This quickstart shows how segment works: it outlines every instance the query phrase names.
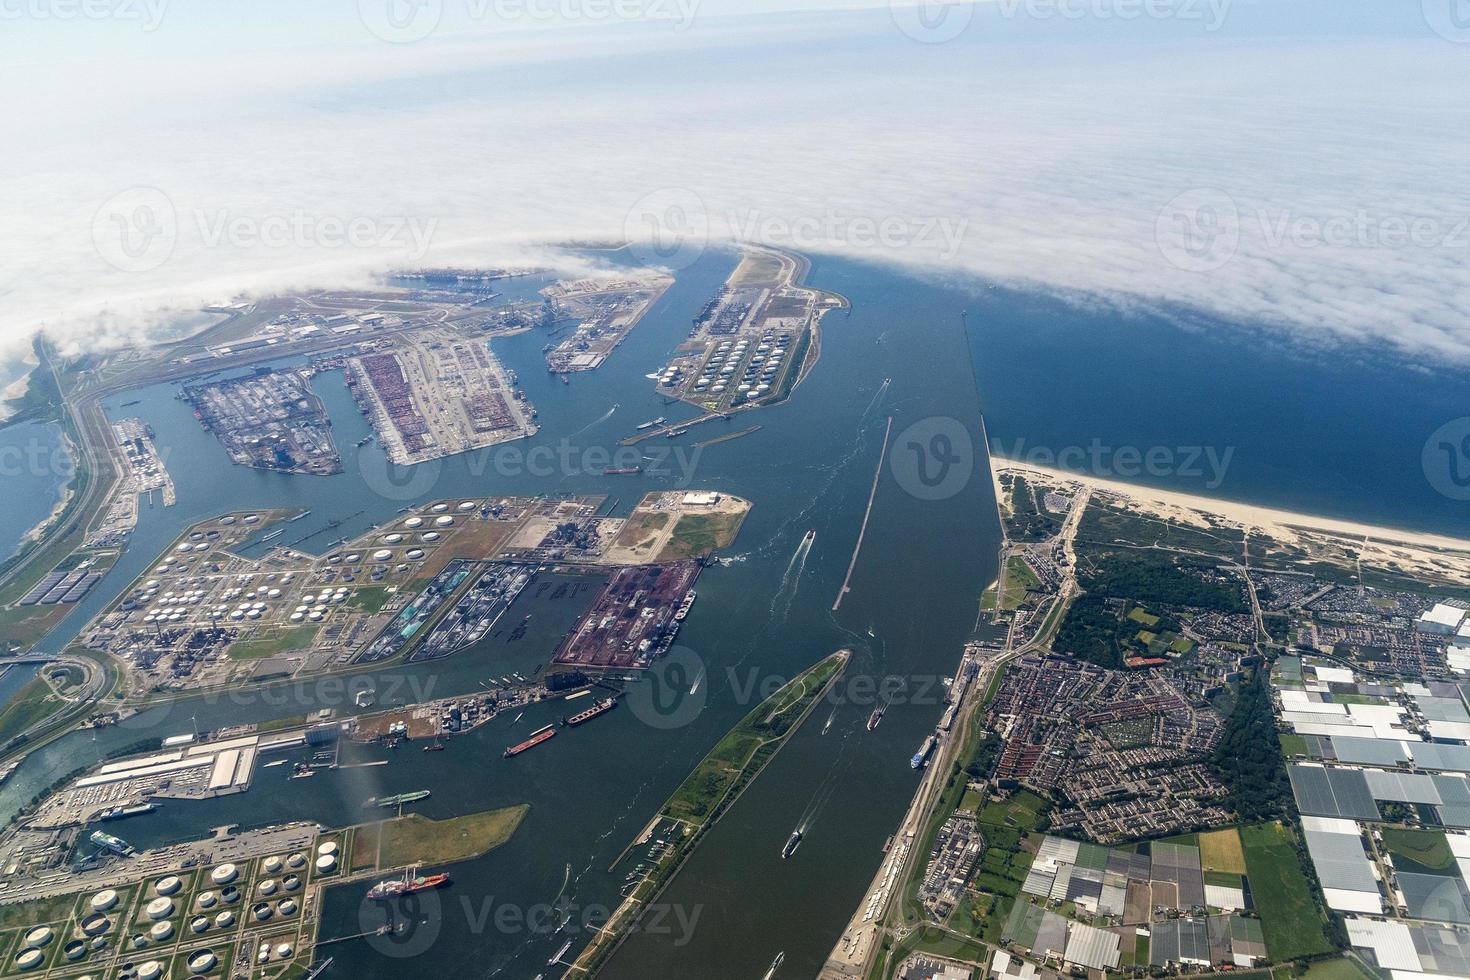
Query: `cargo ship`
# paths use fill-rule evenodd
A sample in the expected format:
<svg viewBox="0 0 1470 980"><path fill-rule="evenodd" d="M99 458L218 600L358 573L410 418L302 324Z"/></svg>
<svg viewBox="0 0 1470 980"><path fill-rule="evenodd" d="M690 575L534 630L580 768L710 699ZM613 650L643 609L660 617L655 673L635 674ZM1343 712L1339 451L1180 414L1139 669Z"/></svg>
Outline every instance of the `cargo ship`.
<svg viewBox="0 0 1470 980"><path fill-rule="evenodd" d="M552 738L556 733L555 726L547 725L531 734L527 739L513 746L508 747L504 753L504 757L509 758L520 754Z"/></svg>
<svg viewBox="0 0 1470 980"><path fill-rule="evenodd" d="M131 857L136 853L134 848L126 842L117 837L99 830L92 833L90 839L92 844L102 849L124 857Z"/></svg>
<svg viewBox="0 0 1470 980"><path fill-rule="evenodd" d="M677 622L681 622L685 619L697 597L695 590L691 590L686 593L680 606L674 614L673 619Z"/></svg>
<svg viewBox="0 0 1470 980"><path fill-rule="evenodd" d="M640 464L635 466L603 469L603 475L636 475L642 473L642 468Z"/></svg>
<svg viewBox="0 0 1470 980"><path fill-rule="evenodd" d="M562 725L572 727L580 725L616 707L618 700L614 697L609 697L596 702L590 707L578 713L563 719Z"/></svg>
<svg viewBox="0 0 1470 980"><path fill-rule="evenodd" d="M661 416L657 418L640 424L636 426L636 429L640 431L649 429L667 422L666 418Z"/></svg>
<svg viewBox="0 0 1470 980"><path fill-rule="evenodd" d="M936 743L936 737L932 734L927 737L918 750L911 759L911 768L916 770L922 768L926 765L928 758Z"/></svg>
<svg viewBox="0 0 1470 980"><path fill-rule="evenodd" d="M381 798L369 799L368 805L375 803L380 807L392 807L415 802L428 798L432 794L428 789L403 793Z"/></svg>
<svg viewBox="0 0 1470 980"><path fill-rule="evenodd" d="M801 829L794 830L783 848L781 856L783 860L789 858L797 849L802 840L803 835Z"/></svg>
<svg viewBox="0 0 1470 980"><path fill-rule="evenodd" d="M402 879L390 879L379 882L370 889L367 895L369 899L382 901L417 892L442 887L450 883L451 879L447 873L439 873L427 876L416 875L413 869L406 871Z"/></svg>

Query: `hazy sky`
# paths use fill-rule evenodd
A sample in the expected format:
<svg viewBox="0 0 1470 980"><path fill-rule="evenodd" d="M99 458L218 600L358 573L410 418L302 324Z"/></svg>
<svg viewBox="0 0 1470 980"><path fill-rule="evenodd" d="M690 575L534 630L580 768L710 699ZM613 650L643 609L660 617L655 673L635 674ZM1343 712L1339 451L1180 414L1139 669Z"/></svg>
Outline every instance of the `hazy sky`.
<svg viewBox="0 0 1470 980"><path fill-rule="evenodd" d="M8 138L0 166L0 341L16 344L41 326L79 345L135 338L176 311L257 290L353 281L394 266L534 261L544 241L649 237L648 261L678 267L705 243L735 236L893 261L930 275L971 275L1125 304L1197 310L1315 342L1386 342L1412 355L1470 362L1470 25L1453 17L1458 0L1014 0L919 8L853 1L803 9L748 0L218 0L0 0L0 118Z"/></svg>

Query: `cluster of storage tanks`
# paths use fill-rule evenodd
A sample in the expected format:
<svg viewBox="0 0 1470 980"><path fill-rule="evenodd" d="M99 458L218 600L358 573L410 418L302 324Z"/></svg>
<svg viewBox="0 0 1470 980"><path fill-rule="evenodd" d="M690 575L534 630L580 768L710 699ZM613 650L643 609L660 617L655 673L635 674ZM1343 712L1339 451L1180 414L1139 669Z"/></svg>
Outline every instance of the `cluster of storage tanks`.
<svg viewBox="0 0 1470 980"><path fill-rule="evenodd" d="M766 334L751 353L749 339L721 341L705 365L700 376L694 383L694 392L721 396L727 395L731 385L735 386L733 401L737 403L748 399L761 397L768 393L785 360L789 337ZM746 362L744 369L737 380L736 372L740 370L742 362Z"/></svg>

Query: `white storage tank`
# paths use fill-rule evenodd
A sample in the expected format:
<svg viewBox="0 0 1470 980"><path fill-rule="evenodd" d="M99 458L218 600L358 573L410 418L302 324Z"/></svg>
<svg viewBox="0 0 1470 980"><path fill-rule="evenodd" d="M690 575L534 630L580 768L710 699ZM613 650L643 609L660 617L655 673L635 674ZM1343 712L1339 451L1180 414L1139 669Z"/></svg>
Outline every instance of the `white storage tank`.
<svg viewBox="0 0 1470 980"><path fill-rule="evenodd" d="M105 889L92 896L89 905L94 912L106 912L113 908L118 903L118 893L112 889Z"/></svg>
<svg viewBox="0 0 1470 980"><path fill-rule="evenodd" d="M23 946L32 949L44 949L54 940L55 935L52 929L46 926L39 926L26 933L23 940Z"/></svg>
<svg viewBox="0 0 1470 980"><path fill-rule="evenodd" d="M145 910L147 917L154 921L166 919L174 911L174 903L168 897L160 897L149 902Z"/></svg>
<svg viewBox="0 0 1470 980"><path fill-rule="evenodd" d="M177 893L182 887L182 881L176 876L170 875L159 879L155 884L155 890L159 896L171 896Z"/></svg>
<svg viewBox="0 0 1470 980"><path fill-rule="evenodd" d="M218 866L211 871L210 877L212 882L217 885L223 885L234 881L238 876L238 868L233 863L227 863Z"/></svg>

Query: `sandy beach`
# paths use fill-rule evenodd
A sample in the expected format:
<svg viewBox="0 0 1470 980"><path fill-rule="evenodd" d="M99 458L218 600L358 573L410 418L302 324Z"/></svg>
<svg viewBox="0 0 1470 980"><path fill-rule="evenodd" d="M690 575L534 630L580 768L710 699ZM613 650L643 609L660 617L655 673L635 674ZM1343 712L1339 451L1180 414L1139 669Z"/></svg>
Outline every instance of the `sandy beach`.
<svg viewBox="0 0 1470 980"><path fill-rule="evenodd" d="M996 474L1005 471L1029 473L1057 482L1084 484L1096 490L1127 498L1139 508L1163 519L1194 526L1208 526L1200 515L1208 515L1238 526L1256 528L1280 540L1296 540L1302 531L1351 539L1360 544L1365 542L1404 546L1434 552L1456 552L1470 556L1470 540L1396 528L1378 526L1257 506L1221 499L1152 488L996 457L993 464Z"/></svg>

